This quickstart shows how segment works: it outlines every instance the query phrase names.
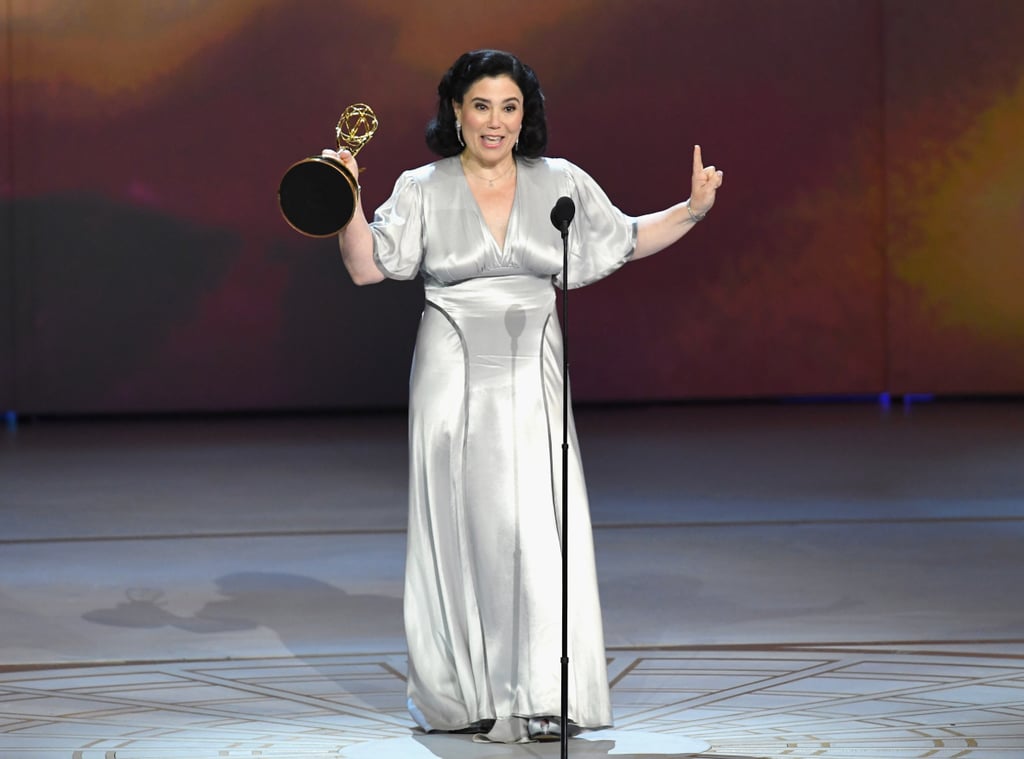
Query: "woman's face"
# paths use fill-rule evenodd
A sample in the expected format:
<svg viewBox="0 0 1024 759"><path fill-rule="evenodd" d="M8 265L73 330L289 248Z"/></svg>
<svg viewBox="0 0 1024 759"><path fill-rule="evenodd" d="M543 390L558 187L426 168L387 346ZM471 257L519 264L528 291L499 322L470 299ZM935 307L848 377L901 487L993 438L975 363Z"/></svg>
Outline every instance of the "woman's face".
<svg viewBox="0 0 1024 759"><path fill-rule="evenodd" d="M484 165L495 165L510 155L519 136L523 118L523 94L513 79L505 74L497 77L484 77L473 83L465 93L462 104L452 102L456 118L461 124L466 157Z"/></svg>

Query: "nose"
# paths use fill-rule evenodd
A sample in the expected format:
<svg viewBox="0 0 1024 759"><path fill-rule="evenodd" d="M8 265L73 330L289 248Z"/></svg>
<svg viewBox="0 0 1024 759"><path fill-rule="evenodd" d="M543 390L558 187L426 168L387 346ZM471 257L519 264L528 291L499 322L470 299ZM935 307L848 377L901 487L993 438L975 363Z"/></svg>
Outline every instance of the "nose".
<svg viewBox="0 0 1024 759"><path fill-rule="evenodd" d="M500 126L501 122L500 116L501 116L499 109L490 109L489 116L487 125L490 127L496 128Z"/></svg>

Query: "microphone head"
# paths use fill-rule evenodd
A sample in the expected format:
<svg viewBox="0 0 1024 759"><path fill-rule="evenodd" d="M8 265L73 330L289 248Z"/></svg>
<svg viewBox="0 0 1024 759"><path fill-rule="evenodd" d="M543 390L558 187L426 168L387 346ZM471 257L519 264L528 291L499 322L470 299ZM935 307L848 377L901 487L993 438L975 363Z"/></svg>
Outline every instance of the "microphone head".
<svg viewBox="0 0 1024 759"><path fill-rule="evenodd" d="M553 225L562 232L568 231L567 230L575 215L575 205L571 198L562 195L556 202L551 212L550 217Z"/></svg>

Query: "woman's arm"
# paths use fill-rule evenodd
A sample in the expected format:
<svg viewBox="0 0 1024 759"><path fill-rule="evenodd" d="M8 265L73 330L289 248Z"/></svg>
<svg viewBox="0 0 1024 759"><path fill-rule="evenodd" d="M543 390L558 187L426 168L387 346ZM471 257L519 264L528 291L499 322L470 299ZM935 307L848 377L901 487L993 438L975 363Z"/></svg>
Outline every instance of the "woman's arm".
<svg viewBox="0 0 1024 759"><path fill-rule="evenodd" d="M352 219L338 234L339 247L344 264L354 284L359 285L375 284L382 281L386 278L377 266L373 256L373 237L361 204L361 192L357 197ZM358 181L359 171L357 162L348 150L344 149L337 151L326 149L321 152L324 157L334 158L344 165Z"/></svg>
<svg viewBox="0 0 1024 759"><path fill-rule="evenodd" d="M691 194L689 200L676 204L665 210L637 217L637 245L631 260L635 260L654 254L676 242L703 218L714 204L717 190L723 182L724 174L713 166L703 167L700 145L695 145L693 156L693 170L691 180Z"/></svg>

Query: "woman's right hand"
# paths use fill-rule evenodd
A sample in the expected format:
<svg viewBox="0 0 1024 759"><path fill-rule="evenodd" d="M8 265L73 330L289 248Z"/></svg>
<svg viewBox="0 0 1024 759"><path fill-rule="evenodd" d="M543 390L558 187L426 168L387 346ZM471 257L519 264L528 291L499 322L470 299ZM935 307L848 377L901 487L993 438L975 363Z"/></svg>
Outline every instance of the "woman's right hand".
<svg viewBox="0 0 1024 759"><path fill-rule="evenodd" d="M348 149L344 148L340 148L339 150L327 149L322 150L321 156L327 158L331 158L338 161L347 168L358 181L359 168L356 159Z"/></svg>

